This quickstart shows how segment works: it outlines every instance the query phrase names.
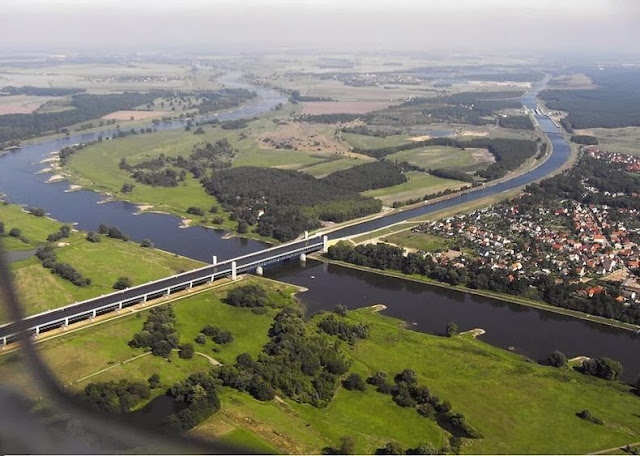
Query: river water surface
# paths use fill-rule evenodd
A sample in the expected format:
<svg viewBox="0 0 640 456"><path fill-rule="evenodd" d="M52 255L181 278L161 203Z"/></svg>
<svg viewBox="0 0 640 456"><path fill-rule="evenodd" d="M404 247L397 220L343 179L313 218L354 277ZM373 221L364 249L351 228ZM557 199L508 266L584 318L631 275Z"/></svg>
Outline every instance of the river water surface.
<svg viewBox="0 0 640 456"><path fill-rule="evenodd" d="M640 372L640 338L630 332L535 309L426 285L311 261L304 269L294 261L266 269L267 276L306 287L310 290L299 297L311 313L343 304L352 309L382 303L388 307L385 314L405 320L415 330L439 334L450 320L456 322L462 331L481 327L488 332L481 338L490 344L515 351L539 361L557 348L570 356L610 356L621 361L625 368L625 379L634 379ZM102 132L50 140L24 146L21 150L0 157L0 192L6 194L9 201L43 208L54 218L68 223L75 222L80 230L95 230L101 222L118 226L134 240L151 239L158 248L207 262L215 255L221 260L263 249L264 243L237 238L223 239L224 232L197 227L181 229L179 219L171 215L150 213L135 215L136 206L123 202L98 203L104 196L85 190L67 193L68 184L63 182L47 184L48 174L34 174L45 166L39 162L66 145L96 139ZM499 193L536 180L556 170L569 159L570 147L549 119L537 116L538 121L553 143L553 153L545 163L532 171L509 181L439 203L341 230L334 237L359 233L485 196ZM224 80L230 86L250 88L258 93L258 98L236 110L218 114L217 119L228 120L254 116L267 111L285 100L281 93L268 89L243 85L232 77ZM523 98L523 103L530 108L534 107L538 86ZM184 122L159 125L159 129L183 128Z"/></svg>

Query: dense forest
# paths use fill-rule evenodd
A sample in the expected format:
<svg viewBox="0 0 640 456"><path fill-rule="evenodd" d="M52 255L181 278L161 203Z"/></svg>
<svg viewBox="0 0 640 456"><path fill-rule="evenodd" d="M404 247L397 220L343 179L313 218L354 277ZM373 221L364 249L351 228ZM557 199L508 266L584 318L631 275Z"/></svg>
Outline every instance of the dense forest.
<svg viewBox="0 0 640 456"><path fill-rule="evenodd" d="M401 167L387 162L373 162L333 173L320 180L300 172L272 168L242 167L222 170L202 180L205 190L214 196L231 212L234 219L250 225L257 225L256 231L262 235L276 238L283 241L293 239L303 231L318 227L321 220L339 222L377 212L381 209L381 201L359 195L361 191L385 187L407 181Z"/></svg>
<svg viewBox="0 0 640 456"><path fill-rule="evenodd" d="M597 145L598 141L596 137L588 135L574 135L572 136L571 137L571 141L578 144L585 145Z"/></svg>
<svg viewBox="0 0 640 456"><path fill-rule="evenodd" d="M528 115L523 115L521 116L513 116L499 117L499 127L517 129L532 130L532 132L535 128L531 119Z"/></svg>
<svg viewBox="0 0 640 456"><path fill-rule="evenodd" d="M602 70L591 70L586 73L598 87L591 89L549 89L541 92L540 96L550 109L565 111L569 113L566 122L574 129L578 129L598 127L611 128L631 126L640 126L640 70L633 68L609 68Z"/></svg>
<svg viewBox="0 0 640 456"><path fill-rule="evenodd" d="M528 140L498 138L490 140L488 150L496 157L496 161L484 170L480 170L475 174L488 180L492 180L500 178L507 174L508 172L516 169L524 163L528 159L536 155L538 151L538 146L536 142Z"/></svg>

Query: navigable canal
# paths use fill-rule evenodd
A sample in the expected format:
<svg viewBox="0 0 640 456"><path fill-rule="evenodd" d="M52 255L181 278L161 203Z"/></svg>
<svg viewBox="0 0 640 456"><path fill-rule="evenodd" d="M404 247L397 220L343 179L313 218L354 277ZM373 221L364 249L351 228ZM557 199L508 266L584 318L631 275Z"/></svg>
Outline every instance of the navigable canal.
<svg viewBox="0 0 640 456"><path fill-rule="evenodd" d="M294 261L268 268L266 276L306 287L310 290L299 295L309 314L343 304L351 309L382 303L388 307L384 314L403 319L412 329L435 334L441 334L447 322L455 321L462 331L481 327L488 332L480 338L491 344L540 360L557 348L570 356L609 356L621 361L625 367L624 379L634 380L640 372L640 337L630 332L535 309L441 288L311 261L304 268ZM148 213L135 215L136 205L117 201L97 205L104 197L94 192L85 190L66 192L70 184L64 182L46 183L50 175L36 173L45 166L40 162L66 145L93 140L108 131L26 144L21 150L0 157L0 190L10 202L44 208L53 218L66 222L75 222L80 230L94 230L102 223L118 226L134 240L151 239L158 248L207 262L216 254L220 260L264 249L264 243L238 238L224 239L224 232L198 227L179 229L180 220L172 215ZM548 118L535 116L553 144L553 153L541 166L512 180L436 204L418 207L407 213L393 215L341 230L330 237L344 236L364 232L399 221L505 191L536 180L554 171L564 164L571 154L569 146ZM223 81L229 86L250 88L258 93L258 99L231 112L220 113L216 117L222 121L259 115L286 101L279 91L244 85L232 77ZM542 86L538 85L522 99L528 108L535 108L535 96ZM184 128L183 121L158 125L159 129Z"/></svg>

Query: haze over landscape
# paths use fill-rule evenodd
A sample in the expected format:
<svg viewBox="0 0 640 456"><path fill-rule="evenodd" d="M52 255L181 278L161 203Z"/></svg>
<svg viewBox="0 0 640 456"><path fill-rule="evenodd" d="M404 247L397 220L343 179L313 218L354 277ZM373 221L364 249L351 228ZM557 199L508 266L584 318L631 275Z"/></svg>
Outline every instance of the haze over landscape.
<svg viewBox="0 0 640 456"><path fill-rule="evenodd" d="M640 455L640 129L640 2L633 0L250 0L3 0L0 18L0 452L11 454L577 454Z"/></svg>
<svg viewBox="0 0 640 456"><path fill-rule="evenodd" d="M335 0L274 1L256 0L246 2L195 0L180 2L169 0L141 0L134 2L119 0L102 3L89 0L8 0L3 3L3 17L0 21L0 43L5 50L51 51L55 49L117 51L162 51L190 47L199 51L216 50L316 49L373 51L388 50L446 53L453 52L521 52L538 51L624 54L637 51L639 4L633 0L519 0L482 0L422 1L404 0L389 2L381 0L344 2Z"/></svg>

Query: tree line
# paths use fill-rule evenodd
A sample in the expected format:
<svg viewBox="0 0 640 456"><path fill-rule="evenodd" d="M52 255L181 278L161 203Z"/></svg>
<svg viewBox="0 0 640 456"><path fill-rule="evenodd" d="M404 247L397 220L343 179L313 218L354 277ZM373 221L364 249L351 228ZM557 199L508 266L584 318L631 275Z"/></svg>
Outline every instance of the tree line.
<svg viewBox="0 0 640 456"><path fill-rule="evenodd" d="M541 300L554 306L570 309L634 324L640 324L640 308L624 305L605 293L599 293L588 299L575 294L577 286L567 281L556 283L555 278L547 275L529 278L501 269L492 269L484 265L478 260L468 259L464 268L457 268L450 264L445 266L435 263L431 257L425 257L416 253L409 253L406 257L402 248L385 244L353 246L345 242L341 242L330 247L327 256L332 259L382 270L388 269L401 271L406 274L418 274L452 285L462 285L474 289L484 290Z"/></svg>

